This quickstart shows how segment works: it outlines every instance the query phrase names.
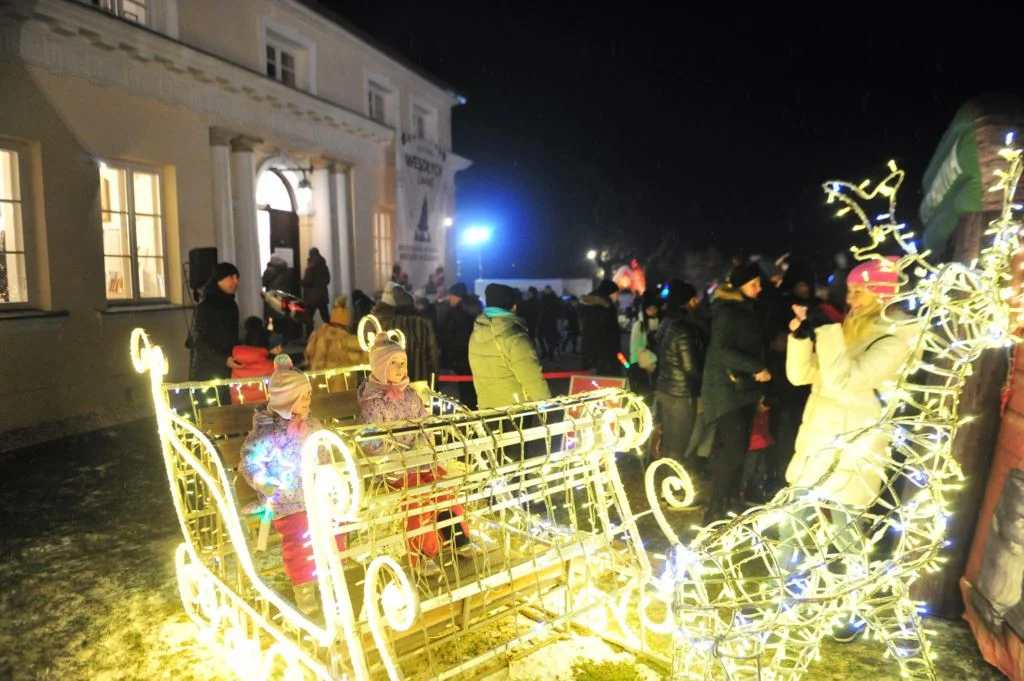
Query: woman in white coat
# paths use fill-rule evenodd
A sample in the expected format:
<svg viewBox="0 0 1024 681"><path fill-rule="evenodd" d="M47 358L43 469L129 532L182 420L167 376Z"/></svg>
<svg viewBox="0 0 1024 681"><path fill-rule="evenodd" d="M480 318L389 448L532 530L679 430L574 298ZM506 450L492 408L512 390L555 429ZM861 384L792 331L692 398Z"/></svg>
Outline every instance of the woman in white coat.
<svg viewBox="0 0 1024 681"><path fill-rule="evenodd" d="M881 437L866 434L857 438L843 448L836 468L826 480L821 479L833 462L836 437L875 423L881 415L882 404L876 391L896 379L909 353L902 328L881 316L883 306L897 292L898 274L891 259L867 261L852 270L847 280L849 313L842 325L815 314L809 320L806 308L794 306L796 317L789 327L793 332L788 339L786 370L788 379L795 385L812 385L811 394L805 407L793 457L786 473L787 482L793 487L813 487L822 498L848 506L863 508L872 503L880 489L885 472L877 463L886 456L888 443Z"/></svg>
<svg viewBox="0 0 1024 681"><path fill-rule="evenodd" d="M905 337L916 329L913 325L897 324L882 317L883 306L897 293L899 278L893 259L868 261L853 269L847 278L849 314L841 325L833 322L820 311L794 305L796 317L790 325L791 333L787 341L786 373L793 385L812 385L795 444L795 451L785 476L791 487L811 488L829 509L830 523L836 530L832 541L843 542L842 530L850 525L851 517L874 503L886 476L885 466L889 460L888 443L882 434L870 430L854 438L856 432L879 421L883 406L877 391L897 378L911 351ZM781 530L785 564L795 560L795 527L790 522ZM838 641L852 641L858 631L854 626L834 635ZM835 462L835 469L825 477Z"/></svg>

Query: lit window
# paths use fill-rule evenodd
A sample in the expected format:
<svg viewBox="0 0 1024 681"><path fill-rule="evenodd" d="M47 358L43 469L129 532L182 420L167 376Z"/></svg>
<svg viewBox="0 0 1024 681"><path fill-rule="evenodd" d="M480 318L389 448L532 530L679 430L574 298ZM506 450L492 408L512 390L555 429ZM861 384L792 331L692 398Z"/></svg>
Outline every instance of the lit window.
<svg viewBox="0 0 1024 681"><path fill-rule="evenodd" d="M386 123L387 119L387 113L386 108L389 92L380 86L371 83L368 88L368 114L370 118L381 123Z"/></svg>
<svg viewBox="0 0 1024 681"><path fill-rule="evenodd" d="M120 167L100 164L101 211L107 299L127 301L157 300L166 299L166 266L162 212L161 177L158 172L129 167Z"/></svg>
<svg viewBox="0 0 1024 681"><path fill-rule="evenodd" d="M23 200L21 188L20 156L16 151L0 148L0 305L8 303L28 303L28 298L26 248L24 238L23 209Z"/></svg>
<svg viewBox="0 0 1024 681"><path fill-rule="evenodd" d="M289 86L296 87L296 59L294 54L279 46L268 44L266 48L266 69L267 75Z"/></svg>
<svg viewBox="0 0 1024 681"><path fill-rule="evenodd" d="M374 214L374 285L377 290L383 290L390 280L391 272L395 257L394 248L393 221L393 211L389 209L381 209Z"/></svg>

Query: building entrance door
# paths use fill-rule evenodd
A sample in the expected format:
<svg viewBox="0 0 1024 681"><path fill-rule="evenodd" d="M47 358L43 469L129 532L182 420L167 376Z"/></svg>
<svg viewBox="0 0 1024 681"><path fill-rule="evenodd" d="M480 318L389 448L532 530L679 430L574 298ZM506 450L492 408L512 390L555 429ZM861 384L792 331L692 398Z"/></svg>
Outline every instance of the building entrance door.
<svg viewBox="0 0 1024 681"><path fill-rule="evenodd" d="M293 211L286 211L269 208L270 236L271 255L276 254L282 257L289 266L294 268L301 278L302 270L301 266L302 262L301 255L299 251L299 216Z"/></svg>

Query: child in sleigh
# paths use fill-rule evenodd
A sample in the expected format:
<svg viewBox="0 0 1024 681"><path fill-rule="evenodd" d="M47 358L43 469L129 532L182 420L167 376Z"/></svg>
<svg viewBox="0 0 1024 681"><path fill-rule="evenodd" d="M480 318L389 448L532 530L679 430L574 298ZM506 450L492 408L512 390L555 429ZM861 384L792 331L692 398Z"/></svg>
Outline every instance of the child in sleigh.
<svg viewBox="0 0 1024 681"><path fill-rule="evenodd" d="M358 395L362 423L381 424L426 418L428 414L422 400L410 385L406 352L398 343L380 333L370 352L371 375L359 386ZM458 555L471 555L480 550L471 539L463 508L450 493L424 493L421 498L410 496L403 504L403 510L414 510L426 505L435 505L439 507L420 513L411 512L406 519L406 532L411 533L424 527L432 527L429 531L412 535L407 542L411 566L425 576L433 576L442 572L438 560L442 547L451 541ZM386 482L390 489L412 488L430 484L445 477L446 471L435 464L424 464L389 476ZM416 447L423 443L421 434L398 435L389 443L382 440L368 441L364 446L370 453L381 456ZM436 524L459 517L458 522L437 529ZM397 445L396 451L388 448Z"/></svg>
<svg viewBox="0 0 1024 681"><path fill-rule="evenodd" d="M253 427L242 445L240 473L246 482L260 493L262 503L282 541L282 561L285 572L291 583L299 610L312 617L320 611L313 553L310 541L301 468L301 452L308 436L321 429L323 425L310 414L312 386L305 374L294 368L289 355L281 354L274 359L274 371L268 386L269 401L255 410ZM337 535L336 540L339 551L345 550L345 535ZM321 453L321 463L327 463L326 453Z"/></svg>

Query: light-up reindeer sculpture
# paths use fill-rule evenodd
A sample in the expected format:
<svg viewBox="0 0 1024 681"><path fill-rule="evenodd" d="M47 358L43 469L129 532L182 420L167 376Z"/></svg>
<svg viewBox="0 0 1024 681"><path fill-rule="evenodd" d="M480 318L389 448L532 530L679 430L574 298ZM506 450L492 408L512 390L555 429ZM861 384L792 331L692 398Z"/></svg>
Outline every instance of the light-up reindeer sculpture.
<svg viewBox="0 0 1024 681"><path fill-rule="evenodd" d="M785 488L771 502L702 529L688 546L681 545L657 503L653 471L648 472L648 496L657 520L673 544L660 585L673 593L673 679L799 679L816 656L821 640L837 626L866 626L869 632L884 642L906 678L935 679L930 649L908 589L922 572L939 570L951 496L964 478L950 450L959 426L970 419L960 416L957 405L973 363L984 350L1014 343L1019 310L1013 308L1012 262L1019 249L1019 228L1012 199L1021 173L1021 155L1018 149L1003 149L1008 168L992 191L1003 191L1003 211L985 235L990 241L973 264L930 265L895 218L895 197L904 175L891 161L889 175L869 191L869 183L828 182L824 187L829 202L842 204L838 215L854 214L860 221L853 229L867 232L870 244L851 249L858 260L883 257L876 249L891 239L904 250L898 264L903 291L885 307L884 318L911 331L910 351L895 383L879 390L883 413L876 423L840 436L819 456L832 457L831 467L812 488ZM843 447L862 438L884 438L890 445L863 453L862 469L879 476L883 484L872 505L848 508L818 491L837 470ZM863 204L879 197L889 199L889 213L870 221ZM846 525L829 520L839 512L850 519ZM681 490L686 481L670 478L670 484ZM667 463L683 479L677 464Z"/></svg>

